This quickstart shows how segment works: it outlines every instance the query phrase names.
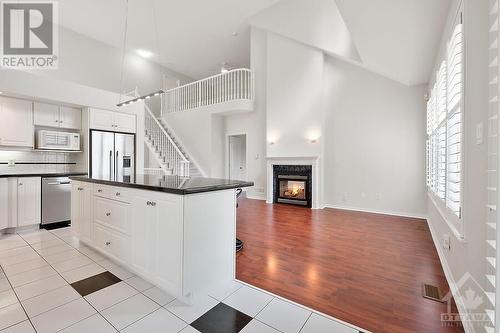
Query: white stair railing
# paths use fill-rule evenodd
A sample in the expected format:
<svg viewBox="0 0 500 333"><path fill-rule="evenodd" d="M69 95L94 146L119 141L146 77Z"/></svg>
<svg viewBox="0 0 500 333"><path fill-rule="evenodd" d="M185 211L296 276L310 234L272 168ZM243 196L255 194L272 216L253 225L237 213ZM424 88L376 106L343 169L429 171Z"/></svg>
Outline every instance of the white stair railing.
<svg viewBox="0 0 500 333"><path fill-rule="evenodd" d="M254 101L254 78L253 71L249 69L235 69L219 74L166 91L162 96L162 113L176 112L238 100L243 100Z"/></svg>
<svg viewBox="0 0 500 333"><path fill-rule="evenodd" d="M145 138L150 147L160 160L160 167L164 170L166 174L171 174L183 177L189 177L189 161L180 150L155 116L149 107L145 104L145 113L144 117L145 123Z"/></svg>

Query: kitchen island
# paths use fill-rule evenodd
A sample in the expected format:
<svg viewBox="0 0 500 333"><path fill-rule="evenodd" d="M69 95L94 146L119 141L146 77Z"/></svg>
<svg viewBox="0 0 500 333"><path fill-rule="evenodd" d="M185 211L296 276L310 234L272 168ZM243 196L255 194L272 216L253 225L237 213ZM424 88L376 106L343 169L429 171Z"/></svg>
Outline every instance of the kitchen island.
<svg viewBox="0 0 500 333"><path fill-rule="evenodd" d="M72 177L72 232L82 242L99 251L138 275L176 297L187 302L193 301L196 297L224 282L233 280L235 272L236 203L236 189L254 185L250 182L208 178L187 178L175 176L137 175L133 182L121 182L89 177Z"/></svg>

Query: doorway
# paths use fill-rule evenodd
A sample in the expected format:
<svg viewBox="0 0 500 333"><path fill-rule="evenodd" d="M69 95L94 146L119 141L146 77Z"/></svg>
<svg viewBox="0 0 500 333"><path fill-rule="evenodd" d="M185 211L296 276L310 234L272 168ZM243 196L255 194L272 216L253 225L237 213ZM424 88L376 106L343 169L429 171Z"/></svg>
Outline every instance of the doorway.
<svg viewBox="0 0 500 333"><path fill-rule="evenodd" d="M247 180L247 172L246 145L246 134L240 134L238 135L232 135L228 136L228 175L230 179L239 180Z"/></svg>

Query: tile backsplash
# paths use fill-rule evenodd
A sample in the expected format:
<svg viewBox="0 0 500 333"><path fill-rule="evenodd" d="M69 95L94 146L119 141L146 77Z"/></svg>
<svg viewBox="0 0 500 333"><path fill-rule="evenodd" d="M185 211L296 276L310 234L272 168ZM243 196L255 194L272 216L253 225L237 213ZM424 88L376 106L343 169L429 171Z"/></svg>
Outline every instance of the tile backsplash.
<svg viewBox="0 0 500 333"><path fill-rule="evenodd" d="M55 152L15 151L0 151L0 174L36 173L52 173L71 172L77 170L76 161L76 157L73 153ZM8 165L9 161L14 161L15 165L11 166Z"/></svg>

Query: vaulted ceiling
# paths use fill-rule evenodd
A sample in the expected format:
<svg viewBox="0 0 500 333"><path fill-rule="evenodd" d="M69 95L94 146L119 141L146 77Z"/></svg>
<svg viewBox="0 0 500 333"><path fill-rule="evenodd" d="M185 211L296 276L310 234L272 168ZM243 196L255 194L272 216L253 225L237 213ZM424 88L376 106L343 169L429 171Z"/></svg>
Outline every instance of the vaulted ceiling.
<svg viewBox="0 0 500 333"><path fill-rule="evenodd" d="M252 21L258 26L265 27L265 22L295 6L303 10L288 11L289 18L286 29L277 31L285 36L295 23L299 28L294 31L307 31L289 37L322 49L327 53L349 59L370 70L407 85L426 83L429 79L451 0L250 0L128 0L128 34L126 42L127 50L147 49L153 52L153 60L195 79L211 75L220 70L221 64L225 62L231 67L248 66L250 54L249 27ZM65 27L102 42L119 48L123 48L126 0L60 0L60 23ZM319 23L310 15L315 6L328 9L332 14ZM323 42L330 32L333 37L328 43L319 43L314 31L318 32ZM331 43L335 38L342 44Z"/></svg>

